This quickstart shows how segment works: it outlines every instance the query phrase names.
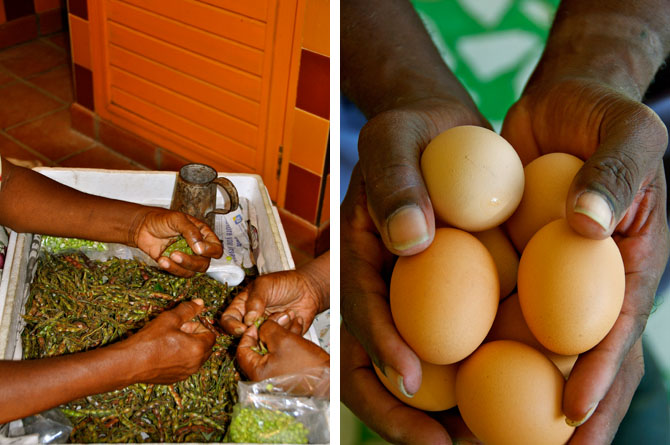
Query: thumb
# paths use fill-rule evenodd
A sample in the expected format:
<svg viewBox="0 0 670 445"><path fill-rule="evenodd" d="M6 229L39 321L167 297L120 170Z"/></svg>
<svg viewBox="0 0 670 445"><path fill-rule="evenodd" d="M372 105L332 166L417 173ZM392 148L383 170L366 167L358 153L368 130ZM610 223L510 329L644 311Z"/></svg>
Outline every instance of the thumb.
<svg viewBox="0 0 670 445"><path fill-rule="evenodd" d="M169 312L177 316L179 326L181 326L185 323L191 321L193 318L204 310L204 304L203 300L199 299L195 299L191 301L185 301L181 303L176 307Z"/></svg>
<svg viewBox="0 0 670 445"><path fill-rule="evenodd" d="M259 337L267 346L270 351L275 350L277 345L287 336L294 335L292 332L284 328L274 321L269 319L268 318L261 326L259 330Z"/></svg>
<svg viewBox="0 0 670 445"><path fill-rule="evenodd" d="M408 130L408 122L394 122L393 116L382 120L371 120L362 130L359 137L359 148L361 172L364 179L368 210L387 248L396 255L411 255L424 250L432 241L435 229L433 209L422 176L420 165L420 154L423 147L430 141L430 137L417 141L417 131Z"/></svg>
<svg viewBox="0 0 670 445"><path fill-rule="evenodd" d="M566 201L566 217L572 228L583 236L596 239L601 239L610 236L629 208L640 188L653 181L667 145L667 132L662 122L652 110L643 105L637 104L642 107L635 115L636 121L632 124L630 119L618 119L613 122L605 124L599 147L592 156L588 158L573 180Z"/></svg>
<svg viewBox="0 0 670 445"><path fill-rule="evenodd" d="M248 326L252 324L260 317L264 315L266 308L266 298L263 292L258 290L253 282L248 291L248 297L245 303L245 307L246 313L243 320L246 325Z"/></svg>
<svg viewBox="0 0 670 445"><path fill-rule="evenodd" d="M259 354L250 349L258 345L258 332L256 327L253 325L246 330L241 339L237 349L236 356L238 363L245 374L252 380L256 380L256 376L261 370L265 356Z"/></svg>

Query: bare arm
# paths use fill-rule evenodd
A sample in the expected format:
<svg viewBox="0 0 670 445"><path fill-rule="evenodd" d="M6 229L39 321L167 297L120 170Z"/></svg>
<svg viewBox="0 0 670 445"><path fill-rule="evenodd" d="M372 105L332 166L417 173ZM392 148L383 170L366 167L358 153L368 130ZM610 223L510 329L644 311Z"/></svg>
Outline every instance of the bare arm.
<svg viewBox="0 0 670 445"><path fill-rule="evenodd" d="M39 233L121 243L136 246L136 242L134 230L150 208L137 204L104 198L84 193L56 182L45 176L28 169L14 165L2 158L2 183L0 189L0 224L5 225L19 232Z"/></svg>
<svg viewBox="0 0 670 445"><path fill-rule="evenodd" d="M0 224L17 231L78 238L126 244L133 247L138 247L155 259L162 268L176 275L191 276L197 272L203 272L208 268L210 259L222 256L221 242L205 223L185 214L165 209L105 198L81 192L28 169L14 165L2 158L2 180L0 186ZM181 234L196 254L191 256L181 252L173 252L169 258L160 255Z"/></svg>
<svg viewBox="0 0 670 445"><path fill-rule="evenodd" d="M559 7L540 63L528 84L544 83L549 79L572 77L597 79L635 100L641 100L655 74L670 52L670 6L663 0L622 1L600 0L591 1L563 0Z"/></svg>
<svg viewBox="0 0 670 445"><path fill-rule="evenodd" d="M373 0L367 1L343 0L341 4L341 86L344 93L370 118L384 111L423 99L443 98L464 104L477 114L476 107L467 92L442 59L410 2L406 0Z"/></svg>
<svg viewBox="0 0 670 445"><path fill-rule="evenodd" d="M214 334L198 323L189 321L203 309L202 302L183 302L173 310L163 313L141 330L127 339L103 348L64 356L33 360L11 361L0 361L0 423L28 416L81 397L113 390L138 382L157 383L171 383L185 378L195 372L209 356L214 340Z"/></svg>

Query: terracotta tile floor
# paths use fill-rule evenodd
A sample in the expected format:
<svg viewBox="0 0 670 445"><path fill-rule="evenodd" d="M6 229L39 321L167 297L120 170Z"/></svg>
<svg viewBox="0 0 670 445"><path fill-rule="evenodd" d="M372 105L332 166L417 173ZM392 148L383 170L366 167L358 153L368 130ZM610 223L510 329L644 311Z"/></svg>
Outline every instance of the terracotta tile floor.
<svg viewBox="0 0 670 445"><path fill-rule="evenodd" d="M74 99L68 37L66 33L58 33L0 51L0 154L4 157L27 162L25 166L58 166L65 167L123 169L139 170L144 168L116 152L71 128L69 108ZM288 237L296 266L304 263L312 257L295 247Z"/></svg>
<svg viewBox="0 0 670 445"><path fill-rule="evenodd" d="M0 51L0 155L27 162L31 165L125 169L142 169L139 165L71 128L69 108L74 99L68 37L66 33L59 33L8 48Z"/></svg>

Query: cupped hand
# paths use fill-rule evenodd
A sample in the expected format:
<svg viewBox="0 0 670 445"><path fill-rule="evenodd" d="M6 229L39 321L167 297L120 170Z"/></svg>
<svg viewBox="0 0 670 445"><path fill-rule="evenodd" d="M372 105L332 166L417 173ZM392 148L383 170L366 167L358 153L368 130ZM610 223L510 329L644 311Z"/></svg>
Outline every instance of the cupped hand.
<svg viewBox="0 0 670 445"><path fill-rule="evenodd" d="M436 99L423 99L383 112L372 118L363 128L359 137L359 164L355 167L347 194L341 208L341 310L344 323L363 346L373 361L387 376L392 375L402 392L412 394L418 390L421 380L421 370L418 357L399 335L390 313L388 285L395 255L410 255L422 251L431 243L434 236L435 218L420 168L420 157L427 144L440 133L457 125L472 125L489 126L480 115L456 100Z"/></svg>
<svg viewBox="0 0 670 445"><path fill-rule="evenodd" d="M450 444L457 439L470 441L467 443L479 443L465 425L456 409L435 413L428 413L412 407L400 401L385 388L376 375L369 357L365 350L352 334L343 325L341 329L340 342L342 352L340 362L340 390L342 402L351 409L355 415L387 441L394 444L429 444L433 445Z"/></svg>
<svg viewBox="0 0 670 445"><path fill-rule="evenodd" d="M231 335L242 335L248 327L261 317L281 313L288 318L298 320L303 330L307 330L316 314L322 310L318 293L309 277L298 270L290 270L259 276L241 292L237 295L221 316L220 323L224 330Z"/></svg>
<svg viewBox="0 0 670 445"><path fill-rule="evenodd" d="M490 126L480 115L456 100L436 99L425 99L383 112L370 119L360 132L358 146L361 171L365 186L368 210L386 248L395 255L411 255L422 251L431 243L434 236L435 219L431 202L423 180L420 164L421 154L431 140L451 127L462 125Z"/></svg>
<svg viewBox="0 0 670 445"><path fill-rule="evenodd" d="M619 425L627 412L632 399L644 373L644 364L641 339L637 340L624 359L619 370L616 375L609 390L592 415L583 425L576 429L568 445L608 444L612 443Z"/></svg>
<svg viewBox="0 0 670 445"><path fill-rule="evenodd" d="M167 384L185 379L197 371L209 357L216 339L216 335L200 323L191 320L204 310L202 299L182 302L176 307L159 315L136 333L118 344L121 347L137 358L137 374L133 380L137 382Z"/></svg>
<svg viewBox="0 0 670 445"><path fill-rule="evenodd" d="M266 320L259 329L253 324L246 330L239 343L236 355L238 363L245 374L253 381L258 381L281 375L299 374L306 369L321 367L329 368L330 362L330 357L323 349L301 336L303 327L298 319L289 320L285 319L285 327L272 320ZM256 349L261 340L267 348L267 353L261 354Z"/></svg>
<svg viewBox="0 0 670 445"><path fill-rule="evenodd" d="M670 245L666 216L666 185L661 158L667 145L667 131L655 113L644 105L596 81L573 78L529 86L519 101L511 108L505 120L502 134L516 149L525 165L538 156L552 152L566 152L580 157L585 163L572 182L566 203L567 219L573 229L584 236L599 239L612 235L622 255L626 276L625 296L621 313L608 335L593 349L581 355L571 373L565 389L563 411L577 425L594 412L600 426L607 429L598 438L613 436L621 419L619 408L611 405L624 399L627 408L630 398L613 395L624 392L632 396L640 378L626 378L621 375L629 372L623 366L645 327L668 256ZM608 443L604 441L584 442L580 438L590 436L578 430L572 443Z"/></svg>
<svg viewBox="0 0 670 445"><path fill-rule="evenodd" d="M222 244L211 228L201 221L189 215L179 212L164 209L152 208L145 212L135 230L134 238L136 246L156 260L161 268L175 275L186 277L190 277L199 272L205 272L209 266L210 258L220 258L223 253ZM189 255L183 252L177 251L171 253L170 257L160 257L164 250L178 238L181 234L193 251L195 255Z"/></svg>

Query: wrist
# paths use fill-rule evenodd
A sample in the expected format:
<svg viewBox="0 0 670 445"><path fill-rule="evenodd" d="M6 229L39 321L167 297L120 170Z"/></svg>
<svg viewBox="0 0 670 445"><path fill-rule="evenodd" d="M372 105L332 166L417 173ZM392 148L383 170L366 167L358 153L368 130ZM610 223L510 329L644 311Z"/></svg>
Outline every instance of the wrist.
<svg viewBox="0 0 670 445"><path fill-rule="evenodd" d="M329 307L330 284L329 269L330 265L329 260L329 251L301 267L296 272L302 277L303 281L308 289L309 294L313 296L315 300L316 311L315 315L324 311Z"/></svg>
<svg viewBox="0 0 670 445"><path fill-rule="evenodd" d="M138 247L139 236L142 227L148 216L153 210L152 208L148 207L139 207L130 219L130 224L127 231L125 244L131 247Z"/></svg>
<svg viewBox="0 0 670 445"><path fill-rule="evenodd" d="M640 100L658 69L664 61L666 52L663 36L644 20L638 17L611 12L561 14L559 11L541 60L529 83L529 87L533 85L551 83L572 78L590 79L610 87L636 100Z"/></svg>

